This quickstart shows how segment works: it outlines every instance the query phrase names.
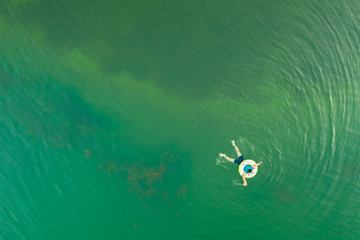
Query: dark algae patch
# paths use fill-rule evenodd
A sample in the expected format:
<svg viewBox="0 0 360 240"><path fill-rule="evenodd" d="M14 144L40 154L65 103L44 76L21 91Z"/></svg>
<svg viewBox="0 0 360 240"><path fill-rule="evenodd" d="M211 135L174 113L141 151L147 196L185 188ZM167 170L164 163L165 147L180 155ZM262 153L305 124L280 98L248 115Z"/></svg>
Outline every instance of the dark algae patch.
<svg viewBox="0 0 360 240"><path fill-rule="evenodd" d="M175 149L165 151L159 155L155 153L148 154L145 158L151 158L151 161L144 162L144 158L133 159L124 163L122 159L119 159L118 164L114 161L105 162L99 166L99 169L103 171L105 175L121 184L127 183L128 188L127 192L136 195L138 199L147 205L151 202L156 201L160 201L165 203L170 207L180 199L185 199L187 191L186 185L189 180L189 165L188 156Z"/></svg>

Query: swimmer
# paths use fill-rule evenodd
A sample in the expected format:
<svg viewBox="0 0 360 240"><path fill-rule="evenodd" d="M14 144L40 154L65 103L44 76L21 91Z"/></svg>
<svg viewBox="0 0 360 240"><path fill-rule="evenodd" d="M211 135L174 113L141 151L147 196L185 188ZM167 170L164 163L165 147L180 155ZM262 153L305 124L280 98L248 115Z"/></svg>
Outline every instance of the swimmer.
<svg viewBox="0 0 360 240"><path fill-rule="evenodd" d="M235 149L237 154L238 158L234 159L229 157L222 153L219 154L220 157L223 157L230 162L234 163L238 165L239 165L245 160L241 153L236 145L234 140L231 141L231 142ZM245 176L247 173L251 173L254 168L262 164L262 160L260 163L257 163L251 166L249 166L249 165L244 168L244 172L242 175L243 183L244 181L243 186L247 186L247 182Z"/></svg>

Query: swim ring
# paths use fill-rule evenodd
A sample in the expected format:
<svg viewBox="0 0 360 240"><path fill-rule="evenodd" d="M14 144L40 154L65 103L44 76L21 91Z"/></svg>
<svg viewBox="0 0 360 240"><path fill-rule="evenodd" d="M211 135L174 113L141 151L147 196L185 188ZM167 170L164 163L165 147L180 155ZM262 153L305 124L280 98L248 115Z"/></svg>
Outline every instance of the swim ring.
<svg viewBox="0 0 360 240"><path fill-rule="evenodd" d="M239 166L239 175L240 173L241 177L244 172L244 168L249 165L252 166L256 164L256 162L250 159L246 159L248 160L244 160ZM251 178L255 176L257 172L258 167L252 167L253 169L250 173L246 173L245 178Z"/></svg>

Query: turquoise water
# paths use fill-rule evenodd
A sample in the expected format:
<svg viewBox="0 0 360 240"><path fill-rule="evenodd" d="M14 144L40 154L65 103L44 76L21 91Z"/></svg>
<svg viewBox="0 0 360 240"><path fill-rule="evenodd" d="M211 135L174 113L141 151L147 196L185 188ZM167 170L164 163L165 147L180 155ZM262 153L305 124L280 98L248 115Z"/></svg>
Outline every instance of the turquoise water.
<svg viewBox="0 0 360 240"><path fill-rule="evenodd" d="M359 1L181 1L67 1L11 0L0 3L0 179L1 184L0 239L317 239L360 239L360 152L360 34ZM219 151L235 158L235 152L230 142L233 138L245 157L263 162L256 177L249 180L245 188L235 166L218 157Z"/></svg>

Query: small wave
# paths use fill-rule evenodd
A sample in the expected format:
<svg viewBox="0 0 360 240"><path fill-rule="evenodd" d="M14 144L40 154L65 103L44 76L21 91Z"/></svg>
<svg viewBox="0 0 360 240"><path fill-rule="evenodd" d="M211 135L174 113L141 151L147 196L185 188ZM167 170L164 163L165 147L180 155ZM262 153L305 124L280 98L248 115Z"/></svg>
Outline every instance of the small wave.
<svg viewBox="0 0 360 240"><path fill-rule="evenodd" d="M243 186L243 184L242 180L238 179L233 179L232 181L233 185L239 186Z"/></svg>
<svg viewBox="0 0 360 240"><path fill-rule="evenodd" d="M219 156L216 158L216 165L217 165L225 169L229 169L231 168L229 162L223 158Z"/></svg>

